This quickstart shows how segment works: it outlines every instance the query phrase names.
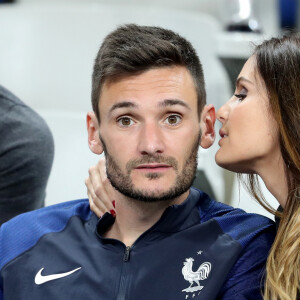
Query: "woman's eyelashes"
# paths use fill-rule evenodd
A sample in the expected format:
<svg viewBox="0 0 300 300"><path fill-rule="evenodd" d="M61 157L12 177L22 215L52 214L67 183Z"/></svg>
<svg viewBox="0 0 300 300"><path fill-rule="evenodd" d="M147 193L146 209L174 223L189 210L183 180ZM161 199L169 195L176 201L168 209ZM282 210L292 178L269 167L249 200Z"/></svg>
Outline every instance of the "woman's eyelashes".
<svg viewBox="0 0 300 300"><path fill-rule="evenodd" d="M233 95L239 99L239 101L241 101L245 99L247 95L243 94L235 94Z"/></svg>
<svg viewBox="0 0 300 300"><path fill-rule="evenodd" d="M244 87L239 93L234 94L234 96L238 98L239 101L243 101L247 96L247 91Z"/></svg>

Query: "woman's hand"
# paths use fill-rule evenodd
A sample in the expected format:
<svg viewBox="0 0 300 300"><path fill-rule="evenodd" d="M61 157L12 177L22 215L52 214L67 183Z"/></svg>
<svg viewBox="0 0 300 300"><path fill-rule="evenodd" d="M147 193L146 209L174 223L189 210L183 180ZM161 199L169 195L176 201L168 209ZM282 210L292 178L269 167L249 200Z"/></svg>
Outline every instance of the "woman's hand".
<svg viewBox="0 0 300 300"><path fill-rule="evenodd" d="M85 181L88 196L91 210L100 218L105 212L110 212L115 218L114 201L113 197L117 194L114 189L111 185L106 174L105 159L103 156L95 166L90 167L89 172L89 177Z"/></svg>

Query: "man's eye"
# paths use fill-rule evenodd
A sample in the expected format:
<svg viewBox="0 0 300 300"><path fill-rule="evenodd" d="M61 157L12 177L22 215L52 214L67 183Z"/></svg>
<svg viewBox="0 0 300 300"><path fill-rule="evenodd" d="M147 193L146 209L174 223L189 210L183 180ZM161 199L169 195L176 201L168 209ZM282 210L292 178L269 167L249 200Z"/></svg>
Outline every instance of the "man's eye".
<svg viewBox="0 0 300 300"><path fill-rule="evenodd" d="M127 117L122 117L118 119L117 122L120 126L125 127L126 127L130 126L134 124L134 122L131 118Z"/></svg>
<svg viewBox="0 0 300 300"><path fill-rule="evenodd" d="M170 115L166 118L165 122L169 125L176 125L180 123L182 119L179 115Z"/></svg>

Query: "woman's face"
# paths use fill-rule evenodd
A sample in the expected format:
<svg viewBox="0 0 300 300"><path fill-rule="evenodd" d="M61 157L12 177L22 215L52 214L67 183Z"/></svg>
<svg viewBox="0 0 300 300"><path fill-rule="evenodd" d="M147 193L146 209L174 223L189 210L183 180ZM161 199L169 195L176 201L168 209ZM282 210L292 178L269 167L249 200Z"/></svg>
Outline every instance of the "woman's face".
<svg viewBox="0 0 300 300"><path fill-rule="evenodd" d="M269 107L269 102L264 84L256 72L255 67L255 59L251 56L244 66L238 77L234 95L217 111L217 118L222 124L220 131L221 138L219 142L220 149L216 152L216 163L222 167L235 172L244 173L260 173L260 168L264 168L275 159L281 156L280 151L278 135L278 127Z"/></svg>

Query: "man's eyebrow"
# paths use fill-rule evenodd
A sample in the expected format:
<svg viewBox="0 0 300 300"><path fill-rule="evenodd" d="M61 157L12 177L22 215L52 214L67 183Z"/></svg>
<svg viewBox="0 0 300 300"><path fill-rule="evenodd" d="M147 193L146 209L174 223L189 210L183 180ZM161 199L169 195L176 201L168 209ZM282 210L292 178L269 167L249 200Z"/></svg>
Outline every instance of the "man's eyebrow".
<svg viewBox="0 0 300 300"><path fill-rule="evenodd" d="M169 106L180 105L184 107L189 109L189 110L191 109L189 105L185 102L181 100L177 99L166 99L159 103L160 108L161 107L165 107Z"/></svg>
<svg viewBox="0 0 300 300"><path fill-rule="evenodd" d="M115 104L110 108L109 113L110 114L115 110L119 108L129 108L129 107L133 108L137 108L139 106L135 103L130 101L121 101L123 102L119 102Z"/></svg>
<svg viewBox="0 0 300 300"><path fill-rule="evenodd" d="M236 86L238 86L242 80L243 81L244 81L248 83L253 85L254 83L246 78L241 76L241 77L238 78L236 82Z"/></svg>

